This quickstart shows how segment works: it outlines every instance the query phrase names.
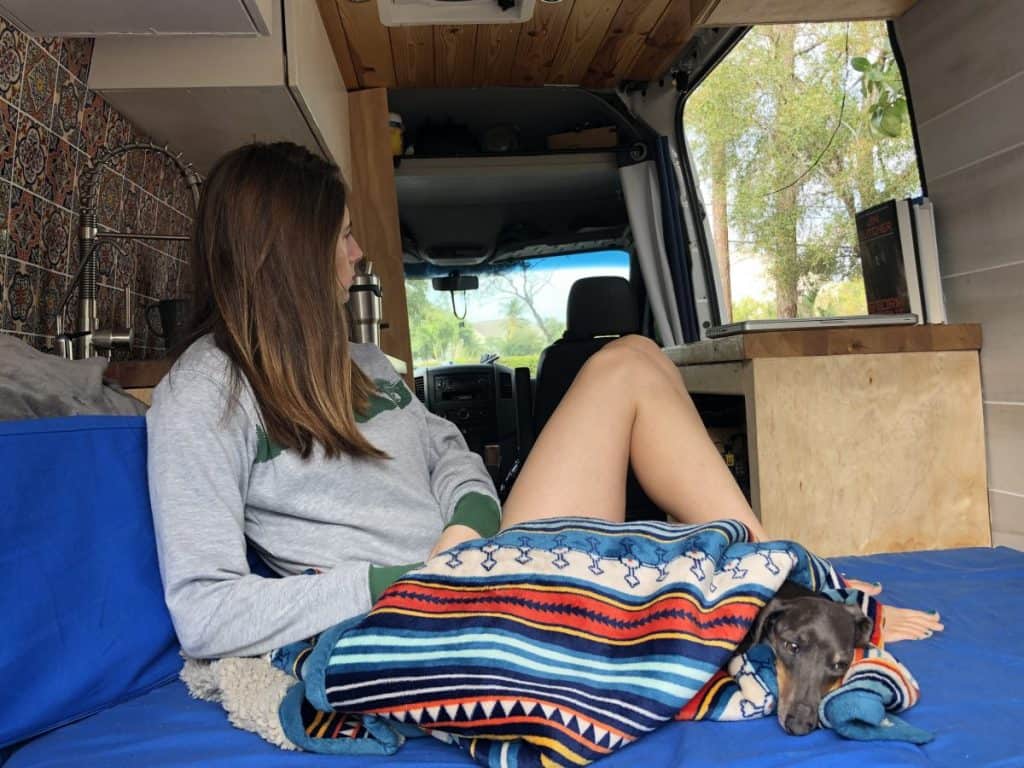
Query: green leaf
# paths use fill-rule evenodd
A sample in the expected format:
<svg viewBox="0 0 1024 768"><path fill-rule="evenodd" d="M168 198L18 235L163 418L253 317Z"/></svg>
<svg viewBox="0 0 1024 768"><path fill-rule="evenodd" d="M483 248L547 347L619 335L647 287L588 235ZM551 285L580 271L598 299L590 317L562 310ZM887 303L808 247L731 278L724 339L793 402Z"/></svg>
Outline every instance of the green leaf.
<svg viewBox="0 0 1024 768"><path fill-rule="evenodd" d="M871 62L865 57L860 56L854 57L850 60L850 66L855 70L862 73L868 71L872 66Z"/></svg>

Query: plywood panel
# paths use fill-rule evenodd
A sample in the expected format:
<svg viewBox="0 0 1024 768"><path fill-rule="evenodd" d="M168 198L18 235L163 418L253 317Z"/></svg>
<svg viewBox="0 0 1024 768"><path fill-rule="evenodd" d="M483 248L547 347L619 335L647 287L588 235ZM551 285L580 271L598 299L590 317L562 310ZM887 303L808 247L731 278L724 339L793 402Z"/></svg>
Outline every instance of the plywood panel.
<svg viewBox="0 0 1024 768"><path fill-rule="evenodd" d="M668 0L623 0L597 53L589 65L582 82L586 87L610 87L615 85L621 73L628 72L647 36L654 28L668 4Z"/></svg>
<svg viewBox="0 0 1024 768"><path fill-rule="evenodd" d="M761 520L772 537L796 540L822 556L989 545L990 533L980 387L976 352L941 352L935 353L760 359L753 361Z"/></svg>
<svg viewBox="0 0 1024 768"><path fill-rule="evenodd" d="M964 319L981 322L985 332L985 342L981 354L984 393L987 401L1008 402L1024 402L1024 336L1021 332L1024 324L1024 262L1013 265L950 278L943 281L948 314L951 318ZM1021 427L1021 448L1024 449L1024 422ZM1024 461L1020 461L1021 473L1024 476Z"/></svg>
<svg viewBox="0 0 1024 768"><path fill-rule="evenodd" d="M680 54L682 48L692 34L692 21L688 3L679 1L669 3L655 27L645 41L627 72L619 75L633 80L644 81L656 79L664 75Z"/></svg>
<svg viewBox="0 0 1024 768"><path fill-rule="evenodd" d="M562 83L575 84L581 81L600 46L613 19L621 4L621 0L577 0L564 33L547 81L551 83Z"/></svg>
<svg viewBox="0 0 1024 768"><path fill-rule="evenodd" d="M518 24L495 24L478 26L475 52L473 85L478 86L508 85L511 81L511 74L519 38L524 25Z"/></svg>
<svg viewBox="0 0 1024 768"><path fill-rule="evenodd" d="M447 87L470 87L473 83L473 71L477 30L475 25L456 26L452 25L434 26L435 70L437 81Z"/></svg>
<svg viewBox="0 0 1024 768"><path fill-rule="evenodd" d="M394 87L396 82L390 43L387 28L380 24L376 0L356 3L345 0L335 0L349 43L352 62L360 87L367 88L383 87L388 88Z"/></svg>
<svg viewBox="0 0 1024 768"><path fill-rule="evenodd" d="M915 0L759 0L755 3L745 0L713 0L705 3L695 17L695 22L703 26L737 26L768 23L792 23L894 18L903 14L914 4Z"/></svg>
<svg viewBox="0 0 1024 768"><path fill-rule="evenodd" d="M381 331L381 347L384 352L406 362L408 372L412 371L411 353L398 215L398 208L387 123L388 109L385 89L371 89L349 93L349 100L353 163L352 195L349 203L355 236L381 279L383 303L383 319L389 326ZM412 386L411 373L406 375L406 381Z"/></svg>
<svg viewBox="0 0 1024 768"><path fill-rule="evenodd" d="M523 25L519 38L512 70L511 84L533 86L542 85L546 82L566 26L576 0L563 0L558 4L536 3L533 17Z"/></svg>
<svg viewBox="0 0 1024 768"><path fill-rule="evenodd" d="M336 0L317 0L317 5L331 44L337 64L347 88L351 89L358 86L358 80L353 66L347 38L342 23Z"/></svg>
<svg viewBox="0 0 1024 768"><path fill-rule="evenodd" d="M435 74L435 63L434 28L429 26L403 26L390 28L389 33L396 79L396 87L401 88L417 87L422 88L434 87L436 83Z"/></svg>

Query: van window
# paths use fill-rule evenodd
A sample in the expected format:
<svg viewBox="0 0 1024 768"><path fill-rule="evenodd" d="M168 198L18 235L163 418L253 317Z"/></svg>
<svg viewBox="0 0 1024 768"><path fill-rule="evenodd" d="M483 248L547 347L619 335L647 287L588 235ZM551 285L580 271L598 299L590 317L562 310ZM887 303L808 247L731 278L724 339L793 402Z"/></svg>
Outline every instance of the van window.
<svg viewBox="0 0 1024 768"><path fill-rule="evenodd" d="M535 376L538 357L542 350L560 337L565 330L568 295L573 282L584 277L613 275L629 278L629 255L623 251L598 252L522 260L504 267L474 268L463 273L479 276L479 290L454 294L454 312L452 294L433 290L430 279L418 276L415 268L407 266L406 291L414 368L451 364L479 363L484 355L500 355L499 363L514 368L526 365Z"/></svg>
<svg viewBox="0 0 1024 768"><path fill-rule="evenodd" d="M921 185L903 85L884 21L761 26L752 28L686 100L683 124L712 231L724 300L723 322L764 318L867 314L854 220L855 213L883 201L919 195Z"/></svg>

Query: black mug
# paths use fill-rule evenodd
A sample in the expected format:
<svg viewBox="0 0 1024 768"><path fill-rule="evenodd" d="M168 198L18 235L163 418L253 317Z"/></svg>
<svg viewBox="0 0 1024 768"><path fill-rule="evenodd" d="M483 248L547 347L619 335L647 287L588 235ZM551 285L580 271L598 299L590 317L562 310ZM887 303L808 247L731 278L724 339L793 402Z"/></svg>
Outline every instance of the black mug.
<svg viewBox="0 0 1024 768"><path fill-rule="evenodd" d="M166 349L172 349L182 337L189 318L189 302L184 299L167 299L148 305L145 309L145 319L151 333L163 339ZM159 329L154 327L151 317L155 309L159 316Z"/></svg>

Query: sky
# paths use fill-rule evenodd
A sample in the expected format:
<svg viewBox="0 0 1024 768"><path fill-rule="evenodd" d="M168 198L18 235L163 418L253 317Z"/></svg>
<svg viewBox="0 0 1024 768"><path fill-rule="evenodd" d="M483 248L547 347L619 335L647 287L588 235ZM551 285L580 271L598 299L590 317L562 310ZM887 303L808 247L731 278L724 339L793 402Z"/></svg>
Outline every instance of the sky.
<svg viewBox="0 0 1024 768"><path fill-rule="evenodd" d="M539 294L537 308L543 317L554 317L564 321L568 296L572 284L579 278L600 275L613 275L629 278L628 257L623 251L603 251L592 254L545 258L536 262L552 275L550 282ZM485 299L482 291L470 291L465 294L468 304L467 321L482 322L505 318L504 308L509 297L505 296ZM433 298L436 303L451 308L449 295L434 294ZM456 307L461 315L463 307L463 297L457 293L455 300ZM486 281L493 278L484 275L479 278L482 289Z"/></svg>

